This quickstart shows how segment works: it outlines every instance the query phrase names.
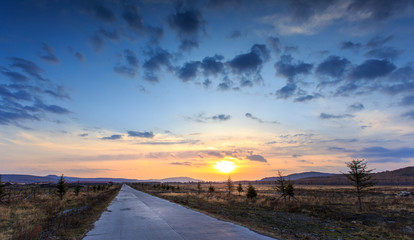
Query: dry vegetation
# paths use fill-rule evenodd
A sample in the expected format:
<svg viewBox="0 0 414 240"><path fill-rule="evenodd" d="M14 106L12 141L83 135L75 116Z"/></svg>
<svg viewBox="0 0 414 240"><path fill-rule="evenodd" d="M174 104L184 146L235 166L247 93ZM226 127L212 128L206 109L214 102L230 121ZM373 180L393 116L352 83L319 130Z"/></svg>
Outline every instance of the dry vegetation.
<svg viewBox="0 0 414 240"><path fill-rule="evenodd" d="M5 190L9 194L2 198L0 205L0 239L26 240L47 239L81 239L116 195L120 187L119 185L109 186L86 186L80 191L77 197L74 192L74 186L70 187L62 201L55 193L56 189L54 185L8 185Z"/></svg>
<svg viewBox="0 0 414 240"><path fill-rule="evenodd" d="M258 193L258 197L251 201L246 198L246 191L247 183L243 183L244 191L240 196L237 190L228 195L225 184L213 184L215 190L212 194L208 192L210 184L202 183L200 193L196 183L190 184L169 184L168 188L155 184L132 184L135 188L209 214L219 218L235 222L267 235L283 239L414 239L414 196L402 197L394 195L402 190L414 193L414 187L410 186L406 187L378 186L363 196L363 211L358 211L357 200L353 188L344 186L296 186L295 199L292 199L285 204L283 200L278 200L279 196L274 190L272 185L254 185Z"/></svg>

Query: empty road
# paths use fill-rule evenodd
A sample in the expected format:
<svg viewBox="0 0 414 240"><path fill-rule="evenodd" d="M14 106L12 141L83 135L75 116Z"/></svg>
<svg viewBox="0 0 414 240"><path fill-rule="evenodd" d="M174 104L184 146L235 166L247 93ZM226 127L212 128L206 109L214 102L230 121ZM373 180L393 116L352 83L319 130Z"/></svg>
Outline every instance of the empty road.
<svg viewBox="0 0 414 240"><path fill-rule="evenodd" d="M91 230L85 236L84 240L143 240L181 240L185 239L190 240L218 240L222 239L229 240L233 239L242 240L268 240L273 239L254 232L244 227L231 223L219 220L201 213L186 208L177 204L150 195L133 189L124 184L119 193Z"/></svg>

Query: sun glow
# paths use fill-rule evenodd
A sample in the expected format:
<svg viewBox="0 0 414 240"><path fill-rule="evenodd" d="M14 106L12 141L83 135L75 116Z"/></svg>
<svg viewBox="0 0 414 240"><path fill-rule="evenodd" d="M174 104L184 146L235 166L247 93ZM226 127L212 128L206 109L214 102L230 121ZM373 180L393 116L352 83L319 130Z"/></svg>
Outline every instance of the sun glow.
<svg viewBox="0 0 414 240"><path fill-rule="evenodd" d="M218 162L215 164L215 168L224 173L228 173L232 172L235 168L236 167L233 162L223 160L223 161Z"/></svg>

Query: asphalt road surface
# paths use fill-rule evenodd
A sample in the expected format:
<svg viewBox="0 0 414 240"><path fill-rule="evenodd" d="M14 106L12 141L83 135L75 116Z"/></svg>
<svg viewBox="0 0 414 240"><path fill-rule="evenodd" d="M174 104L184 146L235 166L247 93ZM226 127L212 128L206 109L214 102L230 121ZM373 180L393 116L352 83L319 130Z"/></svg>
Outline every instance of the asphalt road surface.
<svg viewBox="0 0 414 240"><path fill-rule="evenodd" d="M179 205L150 195L133 189L127 185L123 185L119 193L91 230L86 234L84 240L164 240L188 239L186 240L218 240L222 239L229 240L270 240L271 238L261 235L246 228L229 222L222 221L198 212L191 210Z"/></svg>

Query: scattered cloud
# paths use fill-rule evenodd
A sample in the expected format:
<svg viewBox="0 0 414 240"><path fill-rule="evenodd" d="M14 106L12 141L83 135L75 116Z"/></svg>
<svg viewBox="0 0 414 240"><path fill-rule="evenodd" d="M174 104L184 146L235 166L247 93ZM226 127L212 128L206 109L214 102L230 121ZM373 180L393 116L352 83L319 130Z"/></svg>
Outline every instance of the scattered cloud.
<svg viewBox="0 0 414 240"><path fill-rule="evenodd" d="M144 79L150 82L159 82L158 75L157 77L157 72L158 72L164 67L168 70L173 70L173 67L171 63L172 57L172 56L167 50L160 48L154 48L156 49L151 49L147 52L144 53L148 56L148 59L144 62L143 67L145 70L145 77Z"/></svg>
<svg viewBox="0 0 414 240"><path fill-rule="evenodd" d="M268 123L275 124L279 124L279 122L275 121L268 121L262 120L262 119L255 116L250 113L246 113L245 116L246 117L254 120L260 123Z"/></svg>
<svg viewBox="0 0 414 240"><path fill-rule="evenodd" d="M43 44L42 49L42 53L40 54L39 55L40 58L45 61L51 63L59 64L60 63L60 59L55 55L55 49L52 47L44 43Z"/></svg>
<svg viewBox="0 0 414 240"><path fill-rule="evenodd" d="M144 132L136 131L129 131L127 132L129 137L133 137L148 138L153 138L155 136L153 132L149 132L145 131Z"/></svg>
<svg viewBox="0 0 414 240"><path fill-rule="evenodd" d="M383 77L389 75L392 71L396 69L396 66L392 63L387 60L382 60L370 59L357 66L351 71L349 76L351 80L368 79L374 79L379 77Z"/></svg>
<svg viewBox="0 0 414 240"><path fill-rule="evenodd" d="M107 137L103 137L100 139L105 140L117 140L122 138L122 135L114 134L116 135L112 135Z"/></svg>
<svg viewBox="0 0 414 240"><path fill-rule="evenodd" d="M350 110L353 111L359 111L364 109L365 108L363 104L361 103L355 103L348 106L349 111Z"/></svg>
<svg viewBox="0 0 414 240"><path fill-rule="evenodd" d="M352 50L356 51L360 49L362 46L363 45L359 43L355 43L351 41L346 41L341 43L341 49L346 50Z"/></svg>
<svg viewBox="0 0 414 240"><path fill-rule="evenodd" d="M123 58L124 56L124 64L114 67L114 71L119 74L124 75L125 75L131 78L135 78L137 76L138 72L139 65L139 61L136 55L133 51L129 49L126 49L125 48Z"/></svg>
<svg viewBox="0 0 414 240"><path fill-rule="evenodd" d="M324 113L321 113L319 117L322 119L337 119L350 118L354 117L353 115L349 114L336 115Z"/></svg>
<svg viewBox="0 0 414 240"><path fill-rule="evenodd" d="M205 116L204 112L190 117L185 117L185 119L201 123L205 123L209 121L215 121L220 122L227 121L231 119L231 115L223 114L218 114L211 116Z"/></svg>
<svg viewBox="0 0 414 240"><path fill-rule="evenodd" d="M263 156L259 155L250 155L245 157L248 158L246 159L253 161L263 162L267 162L267 158L266 160Z"/></svg>

